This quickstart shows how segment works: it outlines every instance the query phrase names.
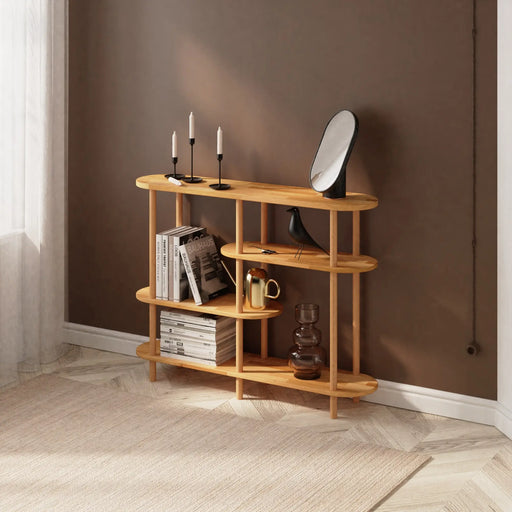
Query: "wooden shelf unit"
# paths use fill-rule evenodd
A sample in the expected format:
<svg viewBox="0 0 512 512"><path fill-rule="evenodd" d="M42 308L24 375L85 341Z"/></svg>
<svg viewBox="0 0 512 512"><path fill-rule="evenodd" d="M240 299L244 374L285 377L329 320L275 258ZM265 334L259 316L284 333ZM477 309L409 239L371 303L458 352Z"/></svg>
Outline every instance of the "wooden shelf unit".
<svg viewBox="0 0 512 512"><path fill-rule="evenodd" d="M223 191L214 190L208 186L216 182L217 178L205 178L202 183L173 185L162 175L150 175L137 178L136 186L149 191L149 286L136 291L137 299L149 305L149 342L140 345L137 350L138 356L150 362L150 381L156 380L156 362L170 364L229 376L235 378L237 399L243 399L243 380L249 380L326 395L330 397L330 416L337 418L337 398L348 397L355 401L377 389L377 380L360 372L360 274L377 268L377 259L360 254L360 212L378 207L378 199L368 194L350 193L343 199L328 199L309 188L273 185L235 180L222 180L231 185L230 189ZM236 292L216 299L198 307L192 300L177 302L156 299L156 191L174 193L176 197L176 226L183 225L183 195L186 194L236 200L236 241L221 248L221 254L236 260ZM330 281L329 365L318 380L307 381L296 379L286 360L268 357L268 319L282 314L282 306L273 300L264 311L243 311L243 261L259 262L264 269L270 264L329 272ZM236 318L236 358L218 366L210 366L161 356L157 337L157 305ZM268 204L275 204L329 210L330 232L329 256L318 250L305 247L300 259L295 257L296 246L268 243ZM339 371L337 367L338 351L338 276L341 272L352 274L353 330L353 351L352 372ZM256 242L245 242L243 238L243 205L245 201L261 203L260 240ZM261 324L261 355L243 353L243 323L247 320L259 320ZM352 212L352 254L338 253L338 215L340 211ZM263 254L258 247L275 250L276 254Z"/></svg>

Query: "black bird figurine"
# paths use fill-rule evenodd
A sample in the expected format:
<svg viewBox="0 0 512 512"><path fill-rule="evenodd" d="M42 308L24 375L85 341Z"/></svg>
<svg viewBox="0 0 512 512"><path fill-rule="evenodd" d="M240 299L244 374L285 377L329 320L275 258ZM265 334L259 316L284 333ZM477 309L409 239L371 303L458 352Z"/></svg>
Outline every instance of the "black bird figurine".
<svg viewBox="0 0 512 512"><path fill-rule="evenodd" d="M314 240L307 231L303 224L298 207L292 207L286 211L291 212L291 217L289 227L289 234L299 245L295 257L300 258L305 244L306 245L313 246L320 249L328 255L330 254Z"/></svg>

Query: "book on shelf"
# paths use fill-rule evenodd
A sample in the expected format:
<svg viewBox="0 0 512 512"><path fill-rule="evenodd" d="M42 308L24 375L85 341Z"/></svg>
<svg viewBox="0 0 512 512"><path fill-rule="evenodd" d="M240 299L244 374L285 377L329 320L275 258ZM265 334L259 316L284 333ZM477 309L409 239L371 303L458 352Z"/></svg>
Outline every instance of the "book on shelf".
<svg viewBox="0 0 512 512"><path fill-rule="evenodd" d="M171 236L169 242L172 255L172 271L169 276L170 284L169 299L178 302L188 298L190 290L187 275L182 261L180 256L179 247L184 244L192 242L206 236L206 229L199 227L189 227L187 229Z"/></svg>
<svg viewBox="0 0 512 512"><path fill-rule="evenodd" d="M179 247L180 254L184 264L195 304L200 305L223 294L228 292L228 277L221 263L219 254L212 236L207 234L207 236L183 245Z"/></svg>
<svg viewBox="0 0 512 512"><path fill-rule="evenodd" d="M231 336L218 343L203 342L200 340L179 336L168 335L168 334L163 333L160 338L160 350L175 351L184 352L197 357L210 357L223 354L225 352L235 350L236 342L236 336L233 332Z"/></svg>
<svg viewBox="0 0 512 512"><path fill-rule="evenodd" d="M155 265L156 275L156 288L155 293L157 299L162 299L162 290L161 267L161 234L157 232L156 237Z"/></svg>
<svg viewBox="0 0 512 512"><path fill-rule="evenodd" d="M165 300L169 300L169 269L172 264L172 255L169 250L169 234L178 233L190 227L187 226L180 226L157 233L156 238L155 264L156 270L156 298Z"/></svg>
<svg viewBox="0 0 512 512"><path fill-rule="evenodd" d="M214 330L219 329L226 324L235 323L235 319L234 318L198 312L188 311L184 311L161 309L160 316L161 322L166 321L172 321L177 323L181 322L185 324L193 324L199 328L210 329Z"/></svg>
<svg viewBox="0 0 512 512"><path fill-rule="evenodd" d="M160 348L160 356L166 357L214 366L218 365L234 357L236 351L234 346L226 349L213 355L209 355L203 352L199 353L189 350L186 354L183 350L171 349L161 345Z"/></svg>
<svg viewBox="0 0 512 512"><path fill-rule="evenodd" d="M167 337L162 336L160 340L160 350L203 358L210 359L216 359L224 356L225 353L232 353L235 349L235 335L217 345L213 344L204 344L193 340L189 340L181 338Z"/></svg>
<svg viewBox="0 0 512 512"><path fill-rule="evenodd" d="M235 332L235 323L224 324L221 328L215 330L202 328L193 324L188 324L177 322L162 320L160 326L161 335L168 334L176 336L184 336L212 343L217 343L228 337Z"/></svg>
<svg viewBox="0 0 512 512"><path fill-rule="evenodd" d="M176 354L164 351L161 351L161 357L168 357L172 359L197 363L209 366L217 366L231 359L235 356L235 353L229 354L222 358L218 360L204 359L196 357L183 355L181 354Z"/></svg>

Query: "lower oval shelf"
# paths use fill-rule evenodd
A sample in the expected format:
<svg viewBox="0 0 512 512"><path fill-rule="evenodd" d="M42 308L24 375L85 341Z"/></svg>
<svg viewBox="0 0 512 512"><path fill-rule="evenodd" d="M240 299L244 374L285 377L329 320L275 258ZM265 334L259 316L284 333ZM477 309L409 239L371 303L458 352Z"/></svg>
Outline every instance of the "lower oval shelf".
<svg viewBox="0 0 512 512"><path fill-rule="evenodd" d="M329 379L329 368L324 369L320 378L315 380L303 380L294 378L292 370L285 359L272 358L262 359L255 354L244 353L244 372L238 372L234 358L220 365L215 366L150 354L149 341L138 346L136 352L138 357L146 360L204 371L223 375L238 378L330 396L350 398L368 395L376 391L378 387L377 380L370 376L363 374L355 375L345 371L338 371L338 381L336 390L330 390ZM157 350L159 353L159 340L157 340Z"/></svg>

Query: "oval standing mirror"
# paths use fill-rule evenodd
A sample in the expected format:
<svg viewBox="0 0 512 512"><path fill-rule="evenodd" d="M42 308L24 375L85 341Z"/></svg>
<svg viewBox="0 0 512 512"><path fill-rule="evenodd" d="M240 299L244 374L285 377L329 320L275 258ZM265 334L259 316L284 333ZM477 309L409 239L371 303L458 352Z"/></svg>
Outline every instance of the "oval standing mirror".
<svg viewBox="0 0 512 512"><path fill-rule="evenodd" d="M358 119L351 111L343 110L333 116L327 125L311 167L310 174L311 187L318 192L322 192L325 197L334 198L342 198L346 196L346 166L355 141L358 129Z"/></svg>

